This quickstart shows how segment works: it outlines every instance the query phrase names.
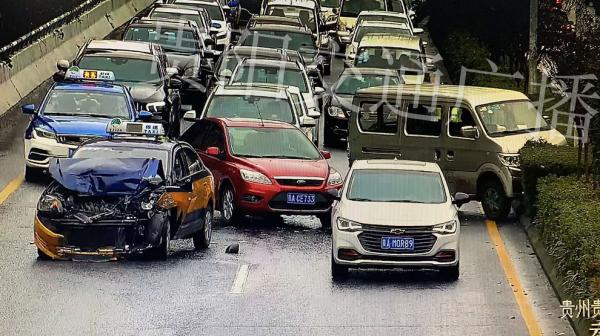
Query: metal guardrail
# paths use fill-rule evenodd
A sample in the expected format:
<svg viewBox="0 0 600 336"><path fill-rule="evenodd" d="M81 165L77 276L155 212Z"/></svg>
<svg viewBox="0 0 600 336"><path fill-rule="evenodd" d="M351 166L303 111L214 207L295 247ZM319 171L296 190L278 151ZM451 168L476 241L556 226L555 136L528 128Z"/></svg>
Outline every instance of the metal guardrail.
<svg viewBox="0 0 600 336"><path fill-rule="evenodd" d="M80 16L84 13L90 10L105 0L87 0L87 1L70 11L56 18L16 40L5 46L0 49L0 62L5 62L10 63L10 56L32 44L66 24L76 20Z"/></svg>

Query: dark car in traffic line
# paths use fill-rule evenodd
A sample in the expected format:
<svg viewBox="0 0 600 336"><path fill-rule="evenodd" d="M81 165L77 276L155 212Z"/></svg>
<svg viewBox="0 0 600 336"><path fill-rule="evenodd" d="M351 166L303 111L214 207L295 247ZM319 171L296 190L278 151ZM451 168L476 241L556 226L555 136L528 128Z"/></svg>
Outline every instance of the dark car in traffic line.
<svg viewBox="0 0 600 336"><path fill-rule="evenodd" d="M187 20L151 19L146 18L134 21L128 25L123 36L123 40L157 43L163 48L170 67L176 67L179 72L177 78L183 80L181 91L183 104L192 105L196 110L201 108L201 98L205 98L208 93L208 88L213 75L212 60L220 54L209 49L216 44L211 38L203 39L198 28L194 22Z"/></svg>

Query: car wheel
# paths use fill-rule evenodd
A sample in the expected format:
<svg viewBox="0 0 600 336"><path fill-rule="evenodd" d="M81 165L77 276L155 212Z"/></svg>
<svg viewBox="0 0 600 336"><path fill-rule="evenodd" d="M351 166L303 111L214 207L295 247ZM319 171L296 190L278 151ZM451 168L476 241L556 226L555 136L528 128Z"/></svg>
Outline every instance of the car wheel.
<svg viewBox="0 0 600 336"><path fill-rule="evenodd" d="M200 250L208 248L210 244L212 235L213 213L212 206L209 205L206 210L204 218L204 225L202 230L194 234L193 239L194 246L196 250Z"/></svg>
<svg viewBox="0 0 600 336"><path fill-rule="evenodd" d="M222 220L224 225L229 225L233 223L238 216L237 212L237 208L235 202L235 194L233 189L230 185L226 185L223 189L221 193L221 214Z"/></svg>
<svg viewBox="0 0 600 336"><path fill-rule="evenodd" d="M171 228L171 219L169 216L165 216L166 221L165 225L161 239L161 243L155 248L150 251L150 257L154 259L161 260L167 260L170 252Z"/></svg>
<svg viewBox="0 0 600 336"><path fill-rule="evenodd" d="M459 279L460 273L460 266L458 262L455 266L448 267L440 269L440 272L443 278L448 280L451 281L456 281Z"/></svg>
<svg viewBox="0 0 600 336"><path fill-rule="evenodd" d="M497 180L488 180L482 184L479 195L484 212L487 218L493 220L498 220L505 219L509 214L511 207L511 200L506 195L502 184Z"/></svg>
<svg viewBox="0 0 600 336"><path fill-rule="evenodd" d="M42 250L38 248L37 251L39 261L40 260L52 260L52 258L43 251Z"/></svg>
<svg viewBox="0 0 600 336"><path fill-rule="evenodd" d="M316 215L317 216L321 223L322 227L322 229L327 230L331 229L331 211L326 212L328 213Z"/></svg>
<svg viewBox="0 0 600 336"><path fill-rule="evenodd" d="M40 181L42 177L42 173L41 169L40 169L27 166L25 168L25 179L27 182L31 182L35 183Z"/></svg>
<svg viewBox="0 0 600 336"><path fill-rule="evenodd" d="M341 280L346 278L348 274L349 269L347 266L338 264L336 263L332 253L331 260L331 275L333 280Z"/></svg>

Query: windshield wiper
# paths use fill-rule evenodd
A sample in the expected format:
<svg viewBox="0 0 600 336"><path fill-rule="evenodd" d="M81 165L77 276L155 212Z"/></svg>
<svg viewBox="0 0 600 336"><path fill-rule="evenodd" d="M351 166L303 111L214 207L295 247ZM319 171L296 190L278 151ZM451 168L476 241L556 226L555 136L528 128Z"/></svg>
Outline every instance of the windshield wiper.
<svg viewBox="0 0 600 336"><path fill-rule="evenodd" d="M374 202L375 200L370 199L366 198L349 198L350 201L367 202Z"/></svg>
<svg viewBox="0 0 600 336"><path fill-rule="evenodd" d="M295 159L308 160L311 158L299 156L280 155L268 155L266 156L262 156L265 158L273 158L290 159Z"/></svg>
<svg viewBox="0 0 600 336"><path fill-rule="evenodd" d="M540 127L538 128L536 127L524 129L508 130L503 131L499 132L494 132L490 134L492 135L507 135L525 133L533 131L545 131L551 129L549 128L551 127L548 126L544 127Z"/></svg>

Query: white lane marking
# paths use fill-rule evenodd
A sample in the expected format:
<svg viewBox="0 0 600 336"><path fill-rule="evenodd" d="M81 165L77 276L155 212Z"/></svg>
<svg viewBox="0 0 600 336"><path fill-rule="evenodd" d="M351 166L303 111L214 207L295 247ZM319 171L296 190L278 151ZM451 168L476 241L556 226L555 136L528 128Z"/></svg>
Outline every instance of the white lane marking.
<svg viewBox="0 0 600 336"><path fill-rule="evenodd" d="M249 271L249 265L245 264L244 264L239 267L233 284L231 289L231 293L234 294L242 294L245 286Z"/></svg>

